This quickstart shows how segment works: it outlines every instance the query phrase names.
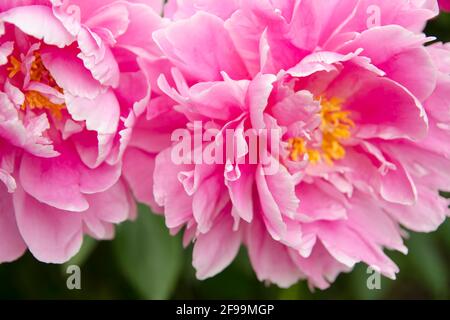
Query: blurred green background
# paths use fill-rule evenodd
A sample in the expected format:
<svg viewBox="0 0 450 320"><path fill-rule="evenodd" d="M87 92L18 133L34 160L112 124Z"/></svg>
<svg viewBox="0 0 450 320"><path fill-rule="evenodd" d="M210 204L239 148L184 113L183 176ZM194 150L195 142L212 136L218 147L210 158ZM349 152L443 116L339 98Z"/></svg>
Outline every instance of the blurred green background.
<svg viewBox="0 0 450 320"><path fill-rule="evenodd" d="M151 215L145 207L141 207L138 222L122 224L118 229L116 239L111 242L96 242L87 238L82 250L71 262L63 266L42 264L33 259L29 253L17 262L10 264L0 265L0 299L166 299L170 298L183 299L381 299L450 299L450 219L434 234L413 234L406 242L410 252L407 256L397 253L389 253L401 269L396 282L383 278L381 284L381 290L368 290L366 284L367 279L366 266L360 264L352 273L341 275L329 290L312 293L304 282L285 290L259 283L250 266L244 248L234 263L221 274L213 279L201 282L195 279L194 271L191 265L191 250L182 250L180 237L169 237L161 217ZM439 18L431 22L426 32L445 42L450 41L450 15L442 14ZM82 289L70 291L66 286L67 277L66 269L69 264L80 264L82 272Z"/></svg>

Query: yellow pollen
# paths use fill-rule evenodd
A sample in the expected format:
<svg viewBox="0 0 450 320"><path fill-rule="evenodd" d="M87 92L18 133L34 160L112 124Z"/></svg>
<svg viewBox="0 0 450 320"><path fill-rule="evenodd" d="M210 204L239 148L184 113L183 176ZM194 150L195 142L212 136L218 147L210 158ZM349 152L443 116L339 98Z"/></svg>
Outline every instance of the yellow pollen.
<svg viewBox="0 0 450 320"><path fill-rule="evenodd" d="M322 98L321 101L321 112L320 110L321 122L320 129L322 133L322 143L320 149L309 147L306 139L297 137L289 139L289 143L290 157L292 161L298 161L307 154L310 164L315 164L324 161L331 166L335 161L345 158L346 153L345 149L341 143L351 137L351 129L355 126L354 122L350 119L350 111L342 111L342 101L336 97L329 100Z"/></svg>
<svg viewBox="0 0 450 320"><path fill-rule="evenodd" d="M27 106L31 109L46 109L50 111L52 115L57 119L61 119L62 115L61 111L66 108L65 104L56 104L50 101L51 100L40 93L36 91L28 91L25 95L25 100L20 109L25 110Z"/></svg>
<svg viewBox="0 0 450 320"><path fill-rule="evenodd" d="M17 75L16 74L20 72L21 70L21 62L13 56L10 57L10 62L11 66L8 67L7 70L9 73L8 77L12 79L13 78Z"/></svg>
<svg viewBox="0 0 450 320"><path fill-rule="evenodd" d="M35 58L30 68L30 80L40 82L44 75L49 73L43 64L40 54L37 52L34 53L34 58Z"/></svg>
<svg viewBox="0 0 450 320"><path fill-rule="evenodd" d="M43 63L40 53L36 51L35 53L34 51L34 58L35 58L31 66L30 71L30 80L38 82L42 82L45 80L47 85L56 89L60 92L62 93L63 92L62 88L59 87L54 79L50 73L46 68Z"/></svg>
<svg viewBox="0 0 450 320"><path fill-rule="evenodd" d="M66 104L58 104L54 103L48 98L40 92L31 90L25 92L25 100L21 107L22 110L26 110L27 107L33 109L48 110L55 119L62 119L62 110L66 108ZM57 90L61 93L63 93L63 89L59 87L54 79L44 65L41 56L39 52L34 52L34 59L30 67L29 75L31 81L40 82L45 84ZM10 61L10 65L7 69L9 72L9 78L13 78L21 71L22 63L12 55Z"/></svg>

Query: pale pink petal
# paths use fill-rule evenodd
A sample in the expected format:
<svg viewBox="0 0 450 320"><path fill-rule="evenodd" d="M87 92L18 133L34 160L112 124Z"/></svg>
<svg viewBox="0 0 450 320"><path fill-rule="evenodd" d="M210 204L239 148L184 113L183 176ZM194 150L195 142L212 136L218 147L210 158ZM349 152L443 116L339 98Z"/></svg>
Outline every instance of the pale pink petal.
<svg viewBox="0 0 450 320"><path fill-rule="evenodd" d="M294 262L305 276L307 276L310 287L312 289L316 287L323 290L327 289L336 279L340 273L351 271L348 267L340 263L330 255L320 242L314 248L311 255L307 258L304 258L294 251L290 249L290 254Z"/></svg>
<svg viewBox="0 0 450 320"><path fill-rule="evenodd" d="M191 197L187 195L183 187L178 178L177 171L190 171L188 170L183 170L183 166L178 166L173 163L171 157L171 150L169 149L162 152L157 156L156 160L154 178L154 189L153 191L157 204L165 207L165 213L166 223L169 228L175 228L182 225L191 219L193 214L192 209L192 201Z"/></svg>
<svg viewBox="0 0 450 320"><path fill-rule="evenodd" d="M196 11L201 10L212 13L224 19L228 18L232 13L234 11L238 8L239 0L218 1L216 0L169 0L164 11L164 16L175 19L180 19L187 18L193 15Z"/></svg>
<svg viewBox="0 0 450 320"><path fill-rule="evenodd" d="M418 196L415 184L409 174L401 164L395 161L391 162L396 166L396 170L390 170L386 175L381 178L380 195L386 200L390 202L395 203L406 205L415 205Z"/></svg>
<svg viewBox="0 0 450 320"><path fill-rule="evenodd" d="M396 221L378 206L377 201L358 193L354 195L354 196L348 210L348 223L351 228L358 230L360 234L364 234L367 239L370 239L380 245L390 249L399 251L407 255L408 250L403 243L403 240L401 236L402 232Z"/></svg>
<svg viewBox="0 0 450 320"><path fill-rule="evenodd" d="M0 263L10 262L15 260L22 256L26 249L26 245L23 240L19 232L16 222L15 212L12 200L12 195L8 193L5 187L0 183Z"/></svg>
<svg viewBox="0 0 450 320"><path fill-rule="evenodd" d="M117 38L117 47L123 48L141 57L146 57L150 59L160 58L161 54L159 49L152 37L146 35L151 35L154 31L159 29L166 25L166 23L159 14L161 10L156 11L151 9L148 5L148 0L140 0L135 2L141 2L146 4L136 4L127 2L126 5L129 16L129 24L125 33ZM150 5L156 2L160 2L163 0L151 0ZM145 34L142 33L142 30L146 30Z"/></svg>
<svg viewBox="0 0 450 320"><path fill-rule="evenodd" d="M193 265L197 271L196 274L198 279L203 280L211 277L223 271L232 261L236 256L239 250L241 243L241 231L233 231L233 221L229 215L222 215L217 221L212 229L208 233L199 235L196 239L193 252Z"/></svg>
<svg viewBox="0 0 450 320"><path fill-rule="evenodd" d="M66 30L59 20L55 18L50 7L39 5L31 6L16 7L0 14L0 22L4 22L13 24L25 33L41 40L48 44L57 46L61 48L70 45L74 40L73 36Z"/></svg>
<svg viewBox="0 0 450 320"><path fill-rule="evenodd" d="M118 64L109 46L94 33L93 33L88 29L82 28L77 38L78 46L81 51L77 56L79 58L83 61L84 65L91 73L93 77L103 85L115 88L119 85L120 77L120 72Z"/></svg>
<svg viewBox="0 0 450 320"><path fill-rule="evenodd" d="M82 60L76 57L76 52L71 49L57 50L53 48L47 48L41 51L41 56L46 68L48 69L55 80L64 91L76 97L93 99L97 97L104 89L92 76L89 70L84 67Z"/></svg>
<svg viewBox="0 0 450 320"><path fill-rule="evenodd" d="M155 156L144 152L136 148L129 148L125 153L123 159L123 175L130 186L137 201L144 203L150 206L154 212L163 212L162 208L156 204L153 194L153 177L155 166Z"/></svg>
<svg viewBox="0 0 450 320"><path fill-rule="evenodd" d="M268 234L260 222L255 221L246 228L246 242L251 263L259 280L274 283L283 288L289 287L297 282L301 277L301 272L297 267L291 257L287 248L278 242L273 240Z"/></svg>
<svg viewBox="0 0 450 320"><path fill-rule="evenodd" d="M103 164L94 169L88 168L80 164L79 171L79 179L80 191L85 194L94 194L105 191L114 185L118 181L121 174L121 167L119 164L113 165L109 165L103 162Z"/></svg>
<svg viewBox="0 0 450 320"><path fill-rule="evenodd" d="M344 205L345 197L343 200L337 191L333 194L324 190L319 187L312 184L301 184L296 189L296 193L299 200L299 204L298 213L303 221L308 222L319 220L339 220L347 218L347 210Z"/></svg>
<svg viewBox="0 0 450 320"><path fill-rule="evenodd" d="M254 207L253 200L254 180L255 178L254 173L247 166L245 169L241 169L241 175L239 179L235 181L225 181L228 188L231 200L235 209L239 216L241 218L250 223L252 221L254 213L253 214Z"/></svg>
<svg viewBox="0 0 450 320"><path fill-rule="evenodd" d="M117 130L120 116L120 107L116 97L112 91L108 90L107 92L101 93L93 99L89 99L81 96L73 96L69 94L66 94L66 98L67 108L73 119L77 121L85 121L88 130L97 132L104 135L114 134Z"/></svg>
<svg viewBox="0 0 450 320"><path fill-rule="evenodd" d="M251 122L254 129L265 129L264 112L267 107L269 97L273 88L273 84L276 80L276 76L268 74L267 75L259 74L251 83L248 90L248 102L250 117Z"/></svg>
<svg viewBox="0 0 450 320"><path fill-rule="evenodd" d="M39 202L27 194L19 187L13 197L18 227L22 236L30 251L38 260L48 263L63 263L67 261L78 252L81 246L83 237L82 226L82 219L80 213L75 213L59 210L55 208Z"/></svg>
<svg viewBox="0 0 450 320"><path fill-rule="evenodd" d="M239 56L235 50L230 38L224 27L223 21L218 17L202 12L200 12L188 19L175 22L165 29L159 30L154 33L153 37L164 53L178 67L187 73L192 79L209 80L219 80L221 77L220 73L224 70L231 78L244 79L247 73ZM186 33L195 36L191 37L185 37Z"/></svg>
<svg viewBox="0 0 450 320"><path fill-rule="evenodd" d="M321 222L317 224L317 233L324 246L333 257L341 263L351 268L358 262L364 262L371 266L378 271L390 278L395 279L395 275L398 271L398 267L385 255L379 247L372 243L361 234L354 230L344 222Z"/></svg>
<svg viewBox="0 0 450 320"><path fill-rule="evenodd" d="M10 41L9 41L2 43L0 46L0 66L2 66L8 63L8 58L9 56L12 52L14 48L14 42Z"/></svg>
<svg viewBox="0 0 450 320"><path fill-rule="evenodd" d="M263 220L271 236L276 240L280 240L287 231L286 225L283 219L282 213L269 189L267 180L261 165L257 170L255 175L257 188L261 204L261 208L263 215Z"/></svg>
<svg viewBox="0 0 450 320"><path fill-rule="evenodd" d="M225 186L223 182L223 175L217 174L205 179L200 185L196 193L194 193L192 200L192 208L194 217L197 223L199 232L206 233L210 231L216 218L224 208L225 205L229 202L229 198L225 190Z"/></svg>
<svg viewBox="0 0 450 320"><path fill-rule="evenodd" d="M417 232L431 232L436 230L445 220L449 215L449 210L448 208L450 204L448 200L441 197L436 191L423 186L418 186L419 196L417 203L413 206L408 206L408 207L392 204L384 204L386 210L394 219L407 228Z"/></svg>
<svg viewBox="0 0 450 320"><path fill-rule="evenodd" d="M361 48L363 49L363 55L370 58L372 63L385 72L387 77L403 85L417 97L421 102L430 96L433 91L436 84L437 71L436 71L430 56L425 47L421 46L426 40L424 35L417 35L398 26L386 26L381 28L376 28L368 30L360 34L355 40L347 42L340 50L347 52L352 52ZM410 68L411 64L414 64L414 68ZM420 73L420 77L415 76Z"/></svg>
<svg viewBox="0 0 450 320"><path fill-rule="evenodd" d="M344 70L333 82L326 92L329 97L336 97L344 100L345 107L352 111L352 118L358 125L358 129L357 136L361 138L371 138L378 137L384 139L391 139L406 138L414 140L418 140L426 136L428 128L428 122L426 114L422 105L412 94L399 84L387 78L376 77L371 73L358 68L353 68L348 65Z"/></svg>
<svg viewBox="0 0 450 320"><path fill-rule="evenodd" d="M90 206L88 210L82 213L83 220L91 231L99 238L108 238L108 225L121 223L130 218L130 215L132 207L130 203L131 198L129 197L128 190L123 182L120 181L107 190L103 192L98 193L87 196Z"/></svg>

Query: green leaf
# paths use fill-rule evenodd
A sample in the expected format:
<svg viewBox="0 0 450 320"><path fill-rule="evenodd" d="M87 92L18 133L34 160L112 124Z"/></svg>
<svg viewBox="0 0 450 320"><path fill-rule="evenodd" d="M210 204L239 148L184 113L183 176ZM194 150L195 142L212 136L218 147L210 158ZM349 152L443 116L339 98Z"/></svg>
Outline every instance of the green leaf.
<svg viewBox="0 0 450 320"><path fill-rule="evenodd" d="M446 245L448 251L449 249L450 251L450 220L448 220L439 228L438 233L438 234L442 240L443 244Z"/></svg>
<svg viewBox="0 0 450 320"><path fill-rule="evenodd" d="M414 268L416 280L429 290L433 294L435 298L445 298L448 294L448 270L445 261L437 248L437 246L433 238L429 237L429 235L422 235L414 234L409 241L409 257L411 260L411 264Z"/></svg>
<svg viewBox="0 0 450 320"><path fill-rule="evenodd" d="M287 289L279 289L279 293L278 298L280 300L307 300L312 298L313 297L310 292L306 284L306 281L304 281L296 284Z"/></svg>
<svg viewBox="0 0 450 320"><path fill-rule="evenodd" d="M446 192L442 191L441 190L440 195L445 198L450 199L450 192Z"/></svg>
<svg viewBox="0 0 450 320"><path fill-rule="evenodd" d="M90 237L86 236L85 235L83 242L83 244L79 252L70 260L62 265L63 271L65 273L67 269L67 267L72 265L76 265L81 267L87 260L96 247L97 247L98 241Z"/></svg>
<svg viewBox="0 0 450 320"><path fill-rule="evenodd" d="M365 263L360 263L354 268L350 274L348 274L349 280L349 287L351 290L351 292L354 296L354 298L366 300L373 300L382 299L387 295L393 284L395 282L382 276L381 277L381 287L378 289L369 289L367 282L368 278L373 275L373 271L368 274L368 267Z"/></svg>
<svg viewBox="0 0 450 320"><path fill-rule="evenodd" d="M162 217L152 214L148 208L144 206L139 206L139 216L137 221L124 223L120 227L114 245L115 256L124 275L130 283L144 299L166 299L170 297L175 287L182 267L183 249L179 238L170 236Z"/></svg>

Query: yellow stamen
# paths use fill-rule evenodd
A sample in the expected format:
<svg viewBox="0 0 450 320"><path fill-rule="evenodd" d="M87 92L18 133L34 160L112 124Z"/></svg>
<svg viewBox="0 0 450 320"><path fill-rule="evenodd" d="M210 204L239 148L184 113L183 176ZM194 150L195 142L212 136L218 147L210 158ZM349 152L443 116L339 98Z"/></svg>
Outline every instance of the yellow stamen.
<svg viewBox="0 0 450 320"><path fill-rule="evenodd" d="M329 99L321 99L321 112L320 110L321 122L320 129L322 133L322 144L320 149L317 149L309 147L307 141L302 138L292 138L287 142L289 143L290 157L292 161L299 161L301 157L307 155L310 163L317 164L322 161L325 161L328 165L333 165L334 161L340 160L344 158L346 154L345 148L343 147L342 142L351 137L351 128L355 126L354 122L350 118L350 111L342 111L342 101L336 98Z"/></svg>
<svg viewBox="0 0 450 320"><path fill-rule="evenodd" d="M13 56L10 57L10 62L11 66L7 67L7 70L9 73L8 77L12 79L13 78L17 75L16 74L20 72L21 70L21 62Z"/></svg>
<svg viewBox="0 0 450 320"><path fill-rule="evenodd" d="M56 104L50 101L51 100L40 93L36 91L28 91L25 95L25 100L20 109L25 110L27 106L31 109L46 109L50 111L52 115L57 119L61 119L62 115L61 111L66 108L65 104Z"/></svg>
<svg viewBox="0 0 450 320"><path fill-rule="evenodd" d="M57 90L61 93L63 93L63 89L58 86L55 80L45 66L44 66L40 53L36 51L35 53L34 51L34 56L35 58L31 66L30 71L30 80L38 82L44 82L45 79L47 85Z"/></svg>
<svg viewBox="0 0 450 320"><path fill-rule="evenodd" d="M40 82L44 74L48 72L44 65L43 64L40 54L37 52L35 52L34 55L35 58L30 68L30 79L33 81Z"/></svg>
<svg viewBox="0 0 450 320"><path fill-rule="evenodd" d="M62 119L62 110L66 108L66 104L58 104L54 103L44 95L37 91L31 90L25 92L25 100L21 107L22 110L26 110L27 107L33 109L48 110L55 119ZM59 87L54 79L44 65L41 56L39 52L34 52L34 59L30 67L29 75L31 81L44 83L49 86L57 90L61 93L63 93L63 89ZM21 71L22 63L12 55L10 61L10 65L7 69L9 72L9 78L15 77L17 73Z"/></svg>

